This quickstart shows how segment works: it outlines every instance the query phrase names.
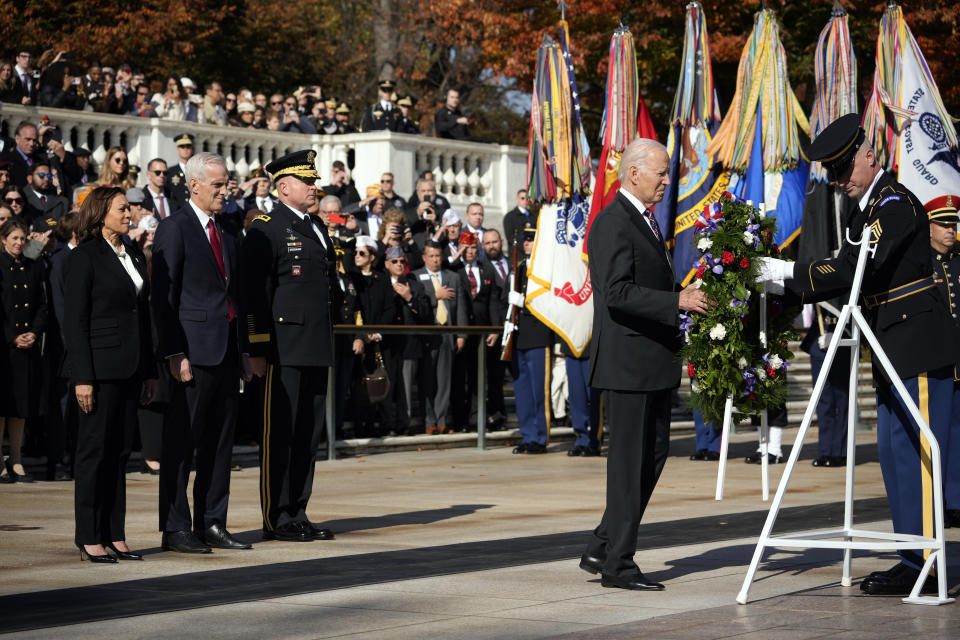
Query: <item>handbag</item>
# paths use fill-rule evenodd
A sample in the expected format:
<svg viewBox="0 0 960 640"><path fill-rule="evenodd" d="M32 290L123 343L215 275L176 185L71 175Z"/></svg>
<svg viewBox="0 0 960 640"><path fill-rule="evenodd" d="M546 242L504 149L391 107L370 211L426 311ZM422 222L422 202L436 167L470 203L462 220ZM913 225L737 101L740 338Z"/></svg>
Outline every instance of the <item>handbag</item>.
<svg viewBox="0 0 960 640"><path fill-rule="evenodd" d="M363 372L362 381L369 403L373 404L381 402L386 398L390 390L390 382L379 345L377 345L374 353L375 363L376 365L372 372Z"/></svg>

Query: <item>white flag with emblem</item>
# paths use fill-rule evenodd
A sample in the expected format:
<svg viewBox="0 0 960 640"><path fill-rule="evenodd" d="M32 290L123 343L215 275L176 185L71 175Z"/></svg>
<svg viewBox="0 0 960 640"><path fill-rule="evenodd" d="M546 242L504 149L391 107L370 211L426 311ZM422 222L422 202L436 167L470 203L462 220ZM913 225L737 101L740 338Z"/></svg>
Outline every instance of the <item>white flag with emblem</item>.
<svg viewBox="0 0 960 640"><path fill-rule="evenodd" d="M907 30L909 46L901 48L901 90L897 106L914 114L907 120L902 120L902 129L899 138L899 162L898 179L924 203L943 195L960 195L960 166L958 166L956 149L951 149L950 140L957 140L953 123L947 114L938 90L917 43L912 34Z"/></svg>
<svg viewBox="0 0 960 640"><path fill-rule="evenodd" d="M584 196L576 195L558 203L545 204L540 210L535 244L528 269L528 280L525 303L530 312L557 333L578 357L582 354L592 335L593 308L592 289L584 244L589 211L589 202Z"/></svg>

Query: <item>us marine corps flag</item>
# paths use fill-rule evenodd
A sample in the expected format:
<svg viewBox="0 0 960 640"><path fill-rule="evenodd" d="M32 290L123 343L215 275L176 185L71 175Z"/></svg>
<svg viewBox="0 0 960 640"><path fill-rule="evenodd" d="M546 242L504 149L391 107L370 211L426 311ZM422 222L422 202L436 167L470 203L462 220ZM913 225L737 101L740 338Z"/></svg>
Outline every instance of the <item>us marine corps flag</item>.
<svg viewBox="0 0 960 640"><path fill-rule="evenodd" d="M536 240L528 271L529 281L525 303L530 312L557 333L579 357L592 335L592 292L588 268L583 258L585 238L589 212L590 161L588 143L581 124L580 107L569 44L567 21L560 20L560 45L547 36L539 50L531 116L531 136L528 160L528 193L534 201L544 202L539 214Z"/></svg>
<svg viewBox="0 0 960 640"><path fill-rule="evenodd" d="M924 203L941 196L960 194L960 168L957 155L958 139L954 124L943 103L938 89L918 44L904 18L900 7L894 4L888 7L881 20L878 38L873 91L864 118L864 128L885 167L897 171L898 179Z"/></svg>
<svg viewBox="0 0 960 640"><path fill-rule="evenodd" d="M731 174L722 167L706 149L720 125L721 118L718 98L714 87L709 43L704 13L699 1L687 5L682 67L674 101L667 147L670 158L670 180L663 201L655 207L655 215L668 243L673 245L673 260L678 281L686 285L696 271L692 266L697 253L693 243L694 223L704 207L717 201L727 189Z"/></svg>

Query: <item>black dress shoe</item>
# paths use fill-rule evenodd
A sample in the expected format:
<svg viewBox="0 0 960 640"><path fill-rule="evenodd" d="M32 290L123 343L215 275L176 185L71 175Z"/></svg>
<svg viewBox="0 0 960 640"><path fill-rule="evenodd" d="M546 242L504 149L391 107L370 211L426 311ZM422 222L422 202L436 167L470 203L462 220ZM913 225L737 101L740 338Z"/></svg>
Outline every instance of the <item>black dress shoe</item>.
<svg viewBox="0 0 960 640"><path fill-rule="evenodd" d="M136 561L143 561L143 555L127 551L120 551L112 542L105 545L106 547L114 552L119 560Z"/></svg>
<svg viewBox="0 0 960 640"><path fill-rule="evenodd" d="M604 560L600 558L588 555L589 554L582 554L579 564L579 568L591 574L595 575L601 572Z"/></svg>
<svg viewBox="0 0 960 640"><path fill-rule="evenodd" d="M745 463L754 464L761 464L762 458L760 451L745 457ZM770 453L768 453L768 460L769 464L779 464L783 462L783 456Z"/></svg>
<svg viewBox="0 0 960 640"><path fill-rule="evenodd" d="M527 443L525 452L528 454L543 454L547 452L547 446L541 444L533 442L534 443Z"/></svg>
<svg viewBox="0 0 960 640"><path fill-rule="evenodd" d="M521 443L515 447L512 452L514 454L519 454L526 453L527 449L527 443Z"/></svg>
<svg viewBox="0 0 960 640"><path fill-rule="evenodd" d="M707 461L707 449L700 449L693 454L688 458L692 461Z"/></svg>
<svg viewBox="0 0 960 640"><path fill-rule="evenodd" d="M298 542L308 542L314 540L312 532L305 526L298 522L290 522L286 524L278 527L271 531L264 530L263 536L265 540L274 540Z"/></svg>
<svg viewBox="0 0 960 640"><path fill-rule="evenodd" d="M308 521L305 524L315 540L331 540L335 539L333 532L327 528L323 528L318 525Z"/></svg>
<svg viewBox="0 0 960 640"><path fill-rule="evenodd" d="M812 466L817 467L846 467L846 456L820 456L812 461Z"/></svg>
<svg viewBox="0 0 960 640"><path fill-rule="evenodd" d="M176 531L174 532L164 532L162 536L162 549L165 551L173 551L181 553L196 554L208 554L212 553L212 549L201 541L190 531Z"/></svg>
<svg viewBox="0 0 960 640"><path fill-rule="evenodd" d="M636 575L622 577L603 574L601 581L602 587L615 588L619 588L631 590L640 590L661 591L665 589L664 585L649 580L639 571Z"/></svg>
<svg viewBox="0 0 960 640"><path fill-rule="evenodd" d="M251 544L242 542L233 537L218 521L202 532L197 532L197 538L211 548L226 549L240 549L240 550L253 549Z"/></svg>
<svg viewBox="0 0 960 640"><path fill-rule="evenodd" d="M581 457L582 453L585 448L580 445L575 445L572 449L568 450L567 455L570 457Z"/></svg>
<svg viewBox="0 0 960 640"><path fill-rule="evenodd" d="M10 478L9 482L21 484L34 482L33 478L28 473L18 474L14 469L14 467L9 458L5 462L5 467Z"/></svg>
<svg viewBox="0 0 960 640"><path fill-rule="evenodd" d="M946 509L944 513L944 524L945 528L956 527L960 527L960 510L954 509Z"/></svg>
<svg viewBox="0 0 960 640"><path fill-rule="evenodd" d="M912 568L902 563L899 563L887 570L877 571L872 572L869 576L870 578L895 576L904 571L912 571Z"/></svg>
<svg viewBox="0 0 960 640"><path fill-rule="evenodd" d="M79 544L75 544L80 551L80 557L82 562L86 558L92 563L108 563L110 564L117 563L117 558L109 554L101 555L93 555L86 551L83 545Z"/></svg>
<svg viewBox="0 0 960 640"><path fill-rule="evenodd" d="M860 585L860 590L870 595L882 595L905 596L910 594L919 575L920 571L904 565L899 565L903 568L886 575L872 575L864 579ZM921 593L936 593L938 589L937 579L933 576L928 576L921 589Z"/></svg>

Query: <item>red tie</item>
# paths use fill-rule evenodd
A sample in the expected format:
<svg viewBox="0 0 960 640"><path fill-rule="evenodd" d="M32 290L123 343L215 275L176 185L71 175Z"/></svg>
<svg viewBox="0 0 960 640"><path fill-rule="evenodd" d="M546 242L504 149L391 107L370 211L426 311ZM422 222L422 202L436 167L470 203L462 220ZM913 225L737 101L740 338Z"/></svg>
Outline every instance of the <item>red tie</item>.
<svg viewBox="0 0 960 640"><path fill-rule="evenodd" d="M497 267L502 279L505 281L507 280L507 275L505 272L502 261L497 261L496 263Z"/></svg>
<svg viewBox="0 0 960 640"><path fill-rule="evenodd" d="M41 201L44 206L46 203L46 199L45 195L41 195Z"/></svg>
<svg viewBox="0 0 960 640"><path fill-rule="evenodd" d="M221 274L225 282L225 267L222 250L221 237L212 218L208 222L208 230L210 243ZM236 315L234 307L228 296L229 316L229 321L233 321Z"/></svg>
<svg viewBox="0 0 960 640"><path fill-rule="evenodd" d="M163 220L166 216L163 194L157 197L158 209L159 218Z"/></svg>
<svg viewBox="0 0 960 640"><path fill-rule="evenodd" d="M471 298L475 298L478 292L478 283L476 278L471 267L468 265L466 266L470 288Z"/></svg>

